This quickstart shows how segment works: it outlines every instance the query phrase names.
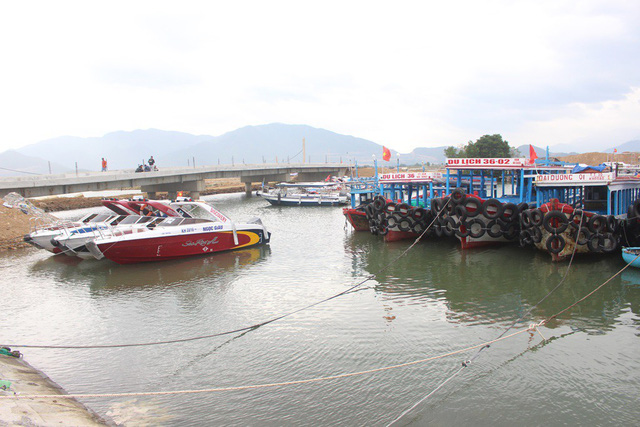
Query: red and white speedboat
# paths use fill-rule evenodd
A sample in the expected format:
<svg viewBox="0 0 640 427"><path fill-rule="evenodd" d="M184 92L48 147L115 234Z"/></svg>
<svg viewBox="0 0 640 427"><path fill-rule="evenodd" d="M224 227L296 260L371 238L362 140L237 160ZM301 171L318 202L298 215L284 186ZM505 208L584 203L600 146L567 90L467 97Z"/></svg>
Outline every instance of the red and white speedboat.
<svg viewBox="0 0 640 427"><path fill-rule="evenodd" d="M172 208L183 217L159 218L151 222L126 229L112 228L103 232L101 236L86 244L89 251L98 259L106 258L121 264L178 259L198 255L243 248L268 243L271 236L258 217L245 223L236 223L207 203L200 201L181 201L170 204Z"/></svg>

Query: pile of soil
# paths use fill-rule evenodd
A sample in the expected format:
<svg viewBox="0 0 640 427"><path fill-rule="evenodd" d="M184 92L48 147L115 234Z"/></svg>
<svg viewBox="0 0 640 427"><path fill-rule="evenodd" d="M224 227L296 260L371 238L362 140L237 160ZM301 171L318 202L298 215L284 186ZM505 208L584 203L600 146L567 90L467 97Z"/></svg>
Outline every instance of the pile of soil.
<svg viewBox="0 0 640 427"><path fill-rule="evenodd" d="M568 163L580 163L594 166L609 161L621 162L634 165L640 163L640 153L634 152L617 153L614 155L610 153L605 153L592 152L562 157L558 159Z"/></svg>
<svg viewBox="0 0 640 427"><path fill-rule="evenodd" d="M33 224L30 220L31 216L23 213L20 209L6 207L0 203L0 251L11 250L30 246L22 241L22 237L26 234L30 232Z"/></svg>

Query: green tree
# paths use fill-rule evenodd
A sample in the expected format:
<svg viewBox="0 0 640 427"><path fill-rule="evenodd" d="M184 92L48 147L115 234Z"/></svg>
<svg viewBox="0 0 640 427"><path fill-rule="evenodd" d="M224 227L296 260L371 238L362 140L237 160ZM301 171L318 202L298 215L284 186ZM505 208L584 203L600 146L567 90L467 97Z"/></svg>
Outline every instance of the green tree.
<svg viewBox="0 0 640 427"><path fill-rule="evenodd" d="M492 135L484 135L475 142L469 141L466 146L463 146L458 149L454 147L449 147L445 149L444 154L449 158L465 157L472 158L507 158L512 157L513 152L507 141L503 140L501 134L496 134Z"/></svg>

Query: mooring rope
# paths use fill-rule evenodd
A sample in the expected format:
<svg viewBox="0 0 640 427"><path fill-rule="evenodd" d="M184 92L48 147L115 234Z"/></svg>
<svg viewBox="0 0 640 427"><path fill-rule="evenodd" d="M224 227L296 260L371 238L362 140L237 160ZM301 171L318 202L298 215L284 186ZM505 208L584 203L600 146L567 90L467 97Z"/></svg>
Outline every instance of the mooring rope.
<svg viewBox="0 0 640 427"><path fill-rule="evenodd" d="M607 284L630 266L636 259L640 258L640 253L624 267L588 294L563 310L547 318L536 324L530 324L528 330L535 330L545 342L546 340L538 328L544 325L551 320L574 307L592 295ZM471 364L480 354L484 350L490 346L488 345L479 348L475 355L468 361L462 362L461 366L451 375L442 382L433 390L417 402L388 424L387 427L391 426L413 410L420 404L430 397L452 379ZM529 309L526 313L522 315L516 320L498 336L498 339L511 329L526 316L527 316L540 304L545 300L562 285L568 274L577 249L577 244L575 245L569 265L565 274L559 283L537 303Z"/></svg>
<svg viewBox="0 0 640 427"><path fill-rule="evenodd" d="M188 342L206 339L253 330L258 328L285 318L313 307L350 293L361 286L365 283L376 278L382 272L394 265L399 259L403 257L417 244L420 239L428 230L445 209L446 203L434 219L418 238L406 249L399 255L375 272L366 277L365 279L345 290L324 299L284 314L253 325L223 332L179 339L159 341L135 343L115 344L70 345L34 344L23 344L3 343L0 345L8 347L49 349L88 349L111 348L137 347L163 345Z"/></svg>
<svg viewBox="0 0 640 427"><path fill-rule="evenodd" d="M541 326L584 301L603 287L629 267L636 259L640 258L640 254L624 267L595 289L566 308L538 323L530 324L528 328L508 335L503 335L495 339L461 349L431 357L389 366L361 371L307 379L272 383L200 389L177 390L169 391L139 392L79 394L55 395L15 395L0 396L0 400L7 399L66 399L85 398L151 396L170 395L193 394L244 390L293 385L313 383L364 375L396 369L419 364L456 355L476 349L488 348L491 344L508 339L529 331L536 331L545 339L537 328ZM430 393L391 422L390 425L396 422L422 402L432 395L471 363L465 360L457 371Z"/></svg>
<svg viewBox="0 0 640 427"><path fill-rule="evenodd" d="M355 372L306 379L272 383L258 384L241 386L219 387L215 388L163 391L141 392L107 393L52 395L14 395L0 396L0 399L43 399L64 398L68 399L79 398L116 397L151 396L206 393L217 392L246 390L282 386L304 384L346 378L387 371L406 367L424 363L456 355L517 336L530 330L531 329L524 329L503 337L439 355L394 365Z"/></svg>

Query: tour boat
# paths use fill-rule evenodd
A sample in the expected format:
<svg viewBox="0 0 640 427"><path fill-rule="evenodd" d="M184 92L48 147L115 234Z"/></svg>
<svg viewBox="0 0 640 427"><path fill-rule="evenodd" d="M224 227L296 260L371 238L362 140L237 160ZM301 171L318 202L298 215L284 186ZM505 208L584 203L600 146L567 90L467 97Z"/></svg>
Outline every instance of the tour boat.
<svg viewBox="0 0 640 427"><path fill-rule="evenodd" d="M256 193L273 205L284 206L334 206L347 204L348 200L344 186L339 183L329 182L309 182L305 183L282 183L276 184L275 188L264 189Z"/></svg>
<svg viewBox="0 0 640 427"><path fill-rule="evenodd" d="M343 208L343 213L346 219L352 226L356 231L370 231L369 221L363 207L359 207L357 208Z"/></svg>
<svg viewBox="0 0 640 427"><path fill-rule="evenodd" d="M271 235L259 219L255 218L245 223L236 223L207 203L200 201L181 201L170 204L182 217L159 218L151 222L126 229L110 228L85 245L96 259L106 258L121 264L178 259L198 255L250 247L268 243Z"/></svg>
<svg viewBox="0 0 640 427"><path fill-rule="evenodd" d="M632 176L619 176L615 172L584 172L561 175L536 176L535 181L538 208L529 209L522 212L522 223L521 240L523 244L533 244L539 249L550 253L554 262L568 258L574 253L613 253L619 250L620 245L637 246L640 235L640 178Z"/></svg>

